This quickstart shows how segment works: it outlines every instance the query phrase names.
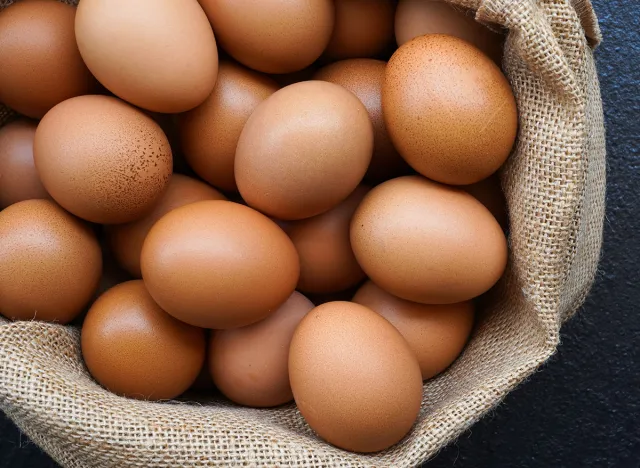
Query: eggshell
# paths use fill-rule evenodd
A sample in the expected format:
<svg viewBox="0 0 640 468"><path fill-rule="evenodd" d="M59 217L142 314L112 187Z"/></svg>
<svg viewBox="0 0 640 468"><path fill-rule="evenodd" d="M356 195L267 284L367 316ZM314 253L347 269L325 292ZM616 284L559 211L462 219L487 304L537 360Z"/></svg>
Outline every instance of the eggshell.
<svg viewBox="0 0 640 468"><path fill-rule="evenodd" d="M96 223L111 224L131 222L145 215L161 197L169 181L172 170L172 153L166 137L158 125L142 112L115 98L104 96L82 96L65 101L48 112L38 126L34 142L34 154L35 164L44 187L63 208L82 218Z"/></svg>
<svg viewBox="0 0 640 468"><path fill-rule="evenodd" d="M207 328L225 329L249 325L265 318L276 310L293 292L299 276L299 260L294 246L284 232L272 221L249 207L226 201L201 201L171 211L156 223L145 240L141 256L142 276L152 296L164 310L184 322Z"/></svg>
<svg viewBox="0 0 640 468"><path fill-rule="evenodd" d="M331 0L199 0L210 21L221 46L234 58L245 65L256 70L268 73L288 73L303 69L312 63L322 54L330 39L334 25L334 4Z"/></svg>
<svg viewBox="0 0 640 468"><path fill-rule="evenodd" d="M372 59L351 59L333 63L321 69L315 74L314 79L338 84L354 94L364 105L367 110L373 126L374 134L374 149L370 165L364 179L376 183L407 173L410 169L394 147L389 137L383 117L381 98L382 85L384 80L386 62Z"/></svg>
<svg viewBox="0 0 640 468"><path fill-rule="evenodd" d="M237 146L235 165L236 182L243 199L252 207L280 219L293 220L314 216L330 209L345 199L359 184L369 165L373 148L373 130L365 107L354 95L338 85L320 81L308 81L294 84L279 90L257 107L244 127Z"/></svg>
<svg viewBox="0 0 640 468"><path fill-rule="evenodd" d="M289 348L294 331L304 316L314 307L313 303L300 293L294 292L275 312L265 319L250 326L228 330L218 330L213 332L209 350L210 371L216 385L227 397L239 404L255 407L269 407L281 405L293 399L290 385L288 368Z"/></svg>
<svg viewBox="0 0 640 468"><path fill-rule="evenodd" d="M173 174L166 190L150 212L142 218L130 223L110 226L107 228L111 247L119 264L135 277L141 278L140 261L140 256L145 238L152 227L159 219L172 210L191 203L206 200L225 200L224 195L200 181L183 175Z"/></svg>
<svg viewBox="0 0 640 468"><path fill-rule="evenodd" d="M369 280L361 287L353 298L353 302L363 305L378 313L395 326L405 339L416 356L420 366L423 379L429 379L440 373L450 366L461 353L465 346L472 330L474 318L474 307L472 301L443 305L428 305L407 301L394 296L381 289Z"/></svg>
<svg viewBox="0 0 640 468"><path fill-rule="evenodd" d="M290 383L299 411L314 431L325 440L341 448L358 452L373 452L385 449L398 442L408 433L419 413L422 396L422 379L419 365L409 346L398 331L386 320L366 307L348 302L332 302L317 307L307 314L294 333L290 349L289 363Z"/></svg>
<svg viewBox="0 0 640 468"><path fill-rule="evenodd" d="M503 229L507 229L508 225L508 216L505 197L502 191L499 178L495 175L474 184L459 187L469 193L479 201L492 213Z"/></svg>
<svg viewBox="0 0 640 468"><path fill-rule="evenodd" d="M102 295L91 307L83 324L81 335L81 345L84 361L91 375L103 386L112 392L132 398L150 400L162 400L175 398L188 389L195 380L202 366L205 356L205 337L204 330L180 322L162 310L152 299L141 280L134 280L116 286Z"/></svg>
<svg viewBox="0 0 640 468"><path fill-rule="evenodd" d="M448 184L465 185L480 181L495 172L506 160L515 141L518 123L516 103L508 82L495 63L474 46L456 37L443 35L428 35L416 38L400 47L388 62L382 94L382 103L387 129L394 145L406 161L419 173L431 179Z"/></svg>
<svg viewBox="0 0 640 468"><path fill-rule="evenodd" d="M507 260L507 243L501 227L488 210L472 196L461 190L436 183L418 176L408 176L387 181L370 191L353 215L351 226L351 243L356 258L367 275L379 286L394 295L410 301L431 304L447 304L466 301L485 292L496 283L504 271Z"/></svg>
<svg viewBox="0 0 640 468"><path fill-rule="evenodd" d="M96 88L96 82L82 60L74 37L74 23L76 8L70 5L51 0L31 0L17 2L0 12L0 101L22 114L34 118L40 118L55 105L69 98L90 93Z"/></svg>
<svg viewBox="0 0 640 468"><path fill-rule="evenodd" d="M97 287L101 275L102 261L100 247L92 230L84 223L65 211L50 200L28 200L16 203L0 212L0 313L9 319L20 320L40 320L65 324L74 319L89 301Z"/></svg>
<svg viewBox="0 0 640 468"><path fill-rule="evenodd" d="M384 51L387 46L393 42L394 30L394 14L395 6L393 0L338 0L335 4L336 9L335 16L335 24L331 38L324 55L332 59L359 58L372 57Z"/></svg>
<svg viewBox="0 0 640 468"><path fill-rule="evenodd" d="M299 255L301 268L300 277L297 288L302 291L313 293L329 293L341 291L355 285L364 279L365 275L357 262L351 248L349 230L351 219L357 207L369 190L369 187L361 185L344 201L332 209L324 213L308 219L292 222L285 229L292 241Z"/></svg>
<svg viewBox="0 0 640 468"><path fill-rule="evenodd" d="M50 197L42 185L34 164L33 153L33 142L37 125L33 122L22 120L9 123L0 129L0 210L19 201L34 199L49 199Z"/></svg>
<svg viewBox="0 0 640 468"><path fill-rule="evenodd" d="M174 113L189 110L202 103L211 92L215 83L218 69L218 56L215 38L205 15L196 0L82 0L78 7L75 24L75 33L80 52L89 69L104 86L119 97L137 106L157 112Z"/></svg>
<svg viewBox="0 0 640 468"><path fill-rule="evenodd" d="M209 183L226 191L237 191L234 173L234 162L237 143L243 128L255 108L278 89L278 85L268 77L231 62L225 61L220 63L216 85L211 95L200 106L180 116L180 132L182 148L187 161L197 174Z"/></svg>

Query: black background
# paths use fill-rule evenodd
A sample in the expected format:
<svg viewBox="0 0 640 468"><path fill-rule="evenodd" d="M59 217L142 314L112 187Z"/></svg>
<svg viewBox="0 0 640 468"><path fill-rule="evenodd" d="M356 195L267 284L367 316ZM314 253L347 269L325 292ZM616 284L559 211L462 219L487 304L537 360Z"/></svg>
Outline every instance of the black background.
<svg viewBox="0 0 640 468"><path fill-rule="evenodd" d="M604 251L596 283L583 309L563 328L562 343L557 353L546 366L506 398L500 406L427 464L427 468L448 467L640 467L640 311L637 306L640 302L640 161L639 153L640 137L640 4L635 0L593 0L606 39L596 53L605 107L608 147L608 185ZM56 467L52 461L0 413L0 467Z"/></svg>

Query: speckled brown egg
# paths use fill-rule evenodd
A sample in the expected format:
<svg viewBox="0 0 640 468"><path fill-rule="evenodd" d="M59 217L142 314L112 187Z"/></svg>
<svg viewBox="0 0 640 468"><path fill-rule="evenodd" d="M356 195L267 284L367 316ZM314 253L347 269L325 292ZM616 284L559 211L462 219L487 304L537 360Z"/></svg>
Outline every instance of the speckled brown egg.
<svg viewBox="0 0 640 468"><path fill-rule="evenodd" d="M240 194L249 205L265 213L283 220L301 219L317 215L335 206L347 197L361 181L370 162L373 149L373 131L366 108L354 95L341 86L321 81L308 81L291 85L279 90L261 104L250 117L241 134L236 152L235 175Z"/></svg>
<svg viewBox="0 0 640 468"><path fill-rule="evenodd" d="M130 222L138 219L150 211L163 194L172 172L172 155L169 142L159 126L147 115L116 98L95 95L73 98L56 106L41 121L36 132L34 147L35 164L44 187L61 206L77 216L96 223L111 224Z"/></svg>
<svg viewBox="0 0 640 468"><path fill-rule="evenodd" d="M374 133L374 149L370 165L365 176L366 180L376 183L407 173L409 168L393 146L387 132L383 117L381 99L381 93L386 67L386 62L372 59L351 59L333 63L321 69L314 75L314 79L331 82L340 85L357 96L366 108L373 125Z"/></svg>
<svg viewBox="0 0 640 468"><path fill-rule="evenodd" d="M107 230L111 248L119 264L132 275L137 278L141 277L140 262L140 256L145 238L152 227L160 218L172 210L191 203L206 200L225 200L224 195L199 180L175 173L171 178L166 190L150 212L142 218L131 223L108 226Z"/></svg>
<svg viewBox="0 0 640 468"><path fill-rule="evenodd" d="M369 281L361 287L353 298L353 302L360 304L380 314L398 329L409 345L417 358L421 369L423 379L429 379L440 373L449 367L461 353L467 342L473 327L474 315L474 304L470 301L444 305L433 305L421 304L401 299L388 293L377 286L373 282Z"/></svg>
<svg viewBox="0 0 640 468"><path fill-rule="evenodd" d="M132 398L148 400L163 400L175 398L188 389L195 380L203 364L206 352L204 330L183 323L163 311L153 300L141 280L134 280L116 286L105 293L92 305L85 319L81 333L81 345L83 358L90 373L101 385L114 393Z"/></svg>
<svg viewBox="0 0 640 468"><path fill-rule="evenodd" d="M294 331L304 316L314 307L313 303L300 293L294 292L275 312L265 319L249 326L235 329L213 331L209 349L209 363L211 374L217 387L231 400L242 405L254 407L271 407L280 405L293 400L290 384L288 368L289 348Z"/></svg>
<svg viewBox="0 0 640 468"><path fill-rule="evenodd" d="M447 304L466 301L485 292L496 283L504 271L507 260L507 243L501 227L489 211L472 196L462 190L433 182L419 176L407 176L388 181L371 190L353 215L351 226L351 243L356 258L367 275L379 286L394 295L410 301L431 304Z"/></svg>
<svg viewBox="0 0 640 468"><path fill-rule="evenodd" d="M400 333L384 318L364 306L348 302L330 302L317 307L307 314L298 327L292 339L289 358L290 383L299 411L314 431L329 443L344 449L357 452L374 452L383 450L400 441L409 431L417 418L422 399L422 379L419 365L409 346Z"/></svg>
<svg viewBox="0 0 640 468"><path fill-rule="evenodd" d="M294 291L299 275L299 260L294 246L281 228L267 217L246 206L226 201L201 201L173 210L158 221L150 231L144 243L141 256L142 276L152 296L164 310L182 321L205 328L224 329L249 325L265 318L275 311Z"/></svg>
<svg viewBox="0 0 640 468"><path fill-rule="evenodd" d="M501 187L499 178L496 174L477 183L465 186L461 186L460 188L471 194L477 199L492 213L503 229L507 229L508 225L508 215L505 197Z"/></svg>
<svg viewBox="0 0 640 468"><path fill-rule="evenodd" d="M220 45L236 60L253 69L267 73L288 73L303 69L312 63L322 54L328 43L334 27L334 2L330 0L199 0L212 25Z"/></svg>
<svg viewBox="0 0 640 468"><path fill-rule="evenodd" d="M8 318L16 320L40 320L65 324L74 319L88 303L97 287L101 276L102 264L101 250L94 233L88 225L65 211L51 200L26 200L14 204L0 212L0 313Z"/></svg>
<svg viewBox="0 0 640 468"><path fill-rule="evenodd" d="M508 81L494 62L473 45L456 37L443 35L429 35L416 38L400 47L388 62L382 94L384 117L391 140L404 159L419 173L433 180L454 185L466 185L480 181L495 172L506 160L515 141L518 124L516 103Z"/></svg>
<svg viewBox="0 0 640 468"><path fill-rule="evenodd" d="M33 142L37 126L35 122L20 120L8 124L0 129L0 210L19 201L34 199L49 199L49 195L42 185L40 178L35 168L33 156Z"/></svg>
<svg viewBox="0 0 640 468"><path fill-rule="evenodd" d="M211 95L197 108L180 116L180 133L182 148L188 163L198 175L211 184L223 190L230 191L237 191L234 173L234 162L237 143L243 128L255 108L278 89L278 85L268 77L228 61L220 62L216 85Z"/></svg>

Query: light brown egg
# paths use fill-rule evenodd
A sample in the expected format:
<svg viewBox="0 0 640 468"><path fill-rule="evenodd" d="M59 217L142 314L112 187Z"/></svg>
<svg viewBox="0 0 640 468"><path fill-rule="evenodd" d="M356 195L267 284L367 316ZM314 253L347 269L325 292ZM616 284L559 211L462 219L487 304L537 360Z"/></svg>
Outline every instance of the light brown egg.
<svg viewBox="0 0 640 468"><path fill-rule="evenodd" d="M33 153L33 143L37 125L33 122L22 120L9 123L0 129L0 210L19 201L34 199L50 199L49 195L42 185L34 164Z"/></svg>
<svg viewBox="0 0 640 468"><path fill-rule="evenodd" d="M211 92L214 86L218 69L218 56L215 38L205 14L195 0L84 0L79 3L75 24L75 33L80 52L89 69L106 88L121 98L139 107L158 112L175 113L191 109L202 103Z"/></svg>
<svg viewBox="0 0 640 468"><path fill-rule="evenodd" d="M370 191L358 208L352 219L351 228L351 244L356 258L367 275L379 286L394 295L410 301L429 304L447 304L466 301L484 293L496 283L504 271L507 260L507 243L501 227L488 210L472 196L462 190L432 182L419 176L407 176L387 181Z"/></svg>
<svg viewBox="0 0 640 468"><path fill-rule="evenodd" d="M216 385L231 400L242 405L254 407L271 407L280 405L293 400L290 384L288 368L289 348L294 331L304 316L314 307L313 303L300 293L294 292L275 312L265 319L249 326L235 329L213 331L209 349L209 362L211 374Z"/></svg>
<svg viewBox="0 0 640 468"><path fill-rule="evenodd" d="M382 103L386 125L394 145L406 161L419 173L436 181L457 185L472 184L490 176L505 162L515 141L518 124L516 104L510 85L495 63L474 46L456 37L443 35L429 35L416 38L399 48L388 62L382 94Z"/></svg>
<svg viewBox="0 0 640 468"><path fill-rule="evenodd" d="M96 223L113 224L135 221L149 212L162 195L170 178L172 170L172 156L169 142L159 126L142 112L115 98L104 96L83 96L68 100L56 106L41 121L36 132L34 147L35 164L44 187L61 206L77 216Z"/></svg>
<svg viewBox="0 0 640 468"><path fill-rule="evenodd" d="M0 212L0 313L8 318L16 320L40 320L65 324L74 319L88 303L97 287L101 275L102 261L100 247L93 232L89 226L65 211L51 200L26 200L14 204Z"/></svg>
<svg viewBox="0 0 640 468"><path fill-rule="evenodd" d="M241 196L252 207L282 220L294 220L314 216L330 209L345 199L361 181L370 162L373 148L373 130L365 107L354 95L338 85L320 81L308 81L294 84L279 90L261 104L250 117L241 134L236 152L235 177Z"/></svg>
<svg viewBox="0 0 640 468"><path fill-rule="evenodd" d="M471 194L477 199L492 213L503 229L507 229L508 225L508 216L505 197L501 187L499 177L495 174L490 177L474 184L464 186L460 186L460 188Z"/></svg>
<svg viewBox="0 0 640 468"><path fill-rule="evenodd" d="M394 14L395 6L393 0L337 0L335 4L336 9L335 16L335 24L330 41L324 53L326 57L333 59L358 58L373 57L384 51L394 40Z"/></svg>
<svg viewBox="0 0 640 468"><path fill-rule="evenodd" d="M243 128L255 108L278 89L278 85L268 77L228 61L222 61L220 65L216 85L211 95L200 106L180 116L180 133L182 149L189 164L199 176L211 184L225 191L237 191L234 173L234 162L237 143Z"/></svg>
<svg viewBox="0 0 640 468"><path fill-rule="evenodd" d="M205 335L204 330L182 323L165 312L154 302L141 280L134 280L116 286L105 293L92 305L82 326L81 345L84 361L91 375L103 386L114 393L132 398L148 400L163 400L175 398L188 389L197 377L205 358Z"/></svg>
<svg viewBox="0 0 640 468"><path fill-rule="evenodd" d="M227 200L221 193L202 182L186 176L174 174L171 178L166 190L150 212L142 218L131 223L108 226L107 230L111 248L119 264L136 278L141 278L140 261L140 256L145 238L152 227L159 219L172 210L191 203L206 200Z"/></svg>
<svg viewBox="0 0 640 468"><path fill-rule="evenodd" d="M353 298L353 302L360 304L378 313L395 326L405 339L416 356L421 369L423 379L429 379L440 373L450 366L461 353L465 346L472 330L474 318L474 304L470 301L444 305L427 305L404 300L390 294L378 287L373 282L369 281L361 287Z"/></svg>
<svg viewBox="0 0 640 468"><path fill-rule="evenodd" d="M369 190L369 187L361 185L345 200L330 210L314 217L290 223L285 230L291 239L299 255L301 268L300 277L297 288L303 292L316 293L331 293L344 290L355 285L364 279L365 275L357 262L351 248L349 231L351 219L357 207Z"/></svg>
<svg viewBox="0 0 640 468"><path fill-rule="evenodd" d="M299 260L295 248L288 237L273 221L249 207L226 201L201 201L171 211L155 224L145 240L141 256L142 276L152 296L164 310L180 320L200 327L220 329L233 328L249 325L265 318L275 311L293 292L299 276Z"/></svg>
<svg viewBox="0 0 640 468"><path fill-rule="evenodd" d="M58 1L46 0L19 1L0 12L0 101L22 114L34 118L40 118L55 105L69 98L90 93L96 88L96 82L82 60L74 37L74 23L76 8Z"/></svg>
<svg viewBox="0 0 640 468"><path fill-rule="evenodd" d="M328 44L334 25L334 4L332 0L204 0L199 0L212 25L220 45L236 60L253 69L267 73L287 73L300 70L308 66L320 56Z"/></svg>
<svg viewBox="0 0 640 468"><path fill-rule="evenodd" d="M326 441L343 449L358 452L374 452L386 449L401 440L409 431L418 415L422 396L422 379L419 365L409 346L398 331L386 320L366 307L348 302L330 302L317 307L307 314L295 331L290 348L289 363L290 383L299 411L314 431Z"/></svg>
<svg viewBox="0 0 640 468"><path fill-rule="evenodd" d="M339 85L356 95L364 105L372 122L374 131L374 149L370 165L364 179L376 183L408 173L409 168L394 147L387 132L383 117L381 98L382 85L384 80L386 62L372 59L351 59L333 63L321 69L314 75L314 79L331 82Z"/></svg>

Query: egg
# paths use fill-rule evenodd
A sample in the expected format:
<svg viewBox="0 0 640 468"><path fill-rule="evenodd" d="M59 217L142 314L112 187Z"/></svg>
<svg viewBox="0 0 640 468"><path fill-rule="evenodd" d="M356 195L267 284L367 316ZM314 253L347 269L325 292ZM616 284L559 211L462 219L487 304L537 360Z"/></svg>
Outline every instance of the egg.
<svg viewBox="0 0 640 468"><path fill-rule="evenodd" d="M507 243L502 229L491 213L475 198L462 190L436 183L418 176L407 176L388 181L374 188L362 201L352 219L350 235L352 248L360 265L372 281L390 293L403 299L426 304L448 304L466 301L480 295L490 289L502 275L507 263Z"/></svg>
<svg viewBox="0 0 640 468"><path fill-rule="evenodd" d="M85 364L96 381L112 392L126 397L148 400L163 400L175 398L187 390L196 379L204 361L206 351L204 330L180 322L162 310L152 299L141 280L135 280L120 284L104 293L91 307L84 321L81 332L81 349Z"/></svg>
<svg viewBox="0 0 640 468"><path fill-rule="evenodd" d="M224 329L249 325L265 318L275 311L292 293L298 281L300 266L295 248L285 233L273 221L249 207L226 201L202 201L175 209L164 216L154 225L144 242L141 257L142 276L152 297L168 313L187 323L205 328Z"/></svg>
<svg viewBox="0 0 640 468"><path fill-rule="evenodd" d="M398 298L381 289L369 280L357 292L353 298L353 302L360 304L378 313L398 329L411 348L419 363L423 379L429 379L442 372L450 366L462 352L472 331L474 318L474 304L470 301L453 304L439 305L421 304Z"/></svg>
<svg viewBox="0 0 640 468"><path fill-rule="evenodd" d="M381 53L393 42L394 30L394 15L395 5L392 0L337 0L335 4L335 24L332 35L324 55L332 59L359 58L372 57Z"/></svg>
<svg viewBox="0 0 640 468"><path fill-rule="evenodd" d="M137 278L141 278L140 257L144 241L149 231L158 220L167 213L176 208L192 203L205 200L225 200L224 195L200 181L180 174L173 174L166 190L150 212L142 218L130 223L108 226L107 230L111 248L119 264L132 275Z"/></svg>
<svg viewBox="0 0 640 468"><path fill-rule="evenodd" d="M302 291L312 293L331 293L341 291L355 285L364 279L365 275L358 263L351 249L349 230L351 219L357 207L369 190L369 187L361 185L344 201L329 211L311 218L292 222L285 229L297 250L300 260L300 276L297 288Z"/></svg>
<svg viewBox="0 0 640 468"><path fill-rule="evenodd" d="M80 54L95 77L110 91L119 97L139 107L158 112L175 113L191 109L202 103L211 92L215 84L218 68L218 56L215 38L208 20L196 0L82 0L79 4L75 22L75 33Z"/></svg>
<svg viewBox="0 0 640 468"><path fill-rule="evenodd" d="M370 165L365 176L366 180L376 183L407 173L409 168L392 144L384 123L381 100L381 92L385 74L386 62L372 59L350 59L333 63L322 68L314 75L314 79L338 84L354 94L364 105L367 110L373 126L374 134L374 148Z"/></svg>
<svg viewBox="0 0 640 468"><path fill-rule="evenodd" d="M58 105L48 112L37 127L34 143L34 158L37 171L45 188L62 207L79 217L95 223L112 224L131 222L144 216L161 197L169 181L172 170L172 155L169 143L161 129L152 119L133 107L115 98L95 95L72 98Z"/></svg>
<svg viewBox="0 0 640 468"><path fill-rule="evenodd" d="M33 143L37 124L26 120L20 120L8 124L0 129L0 210L19 201L34 199L49 199L49 195L42 185L34 164L33 153Z"/></svg>
<svg viewBox="0 0 640 468"><path fill-rule="evenodd" d="M294 331L304 316L314 307L313 303L300 293L295 292L272 314L264 320L245 327L227 330L218 330L213 332L209 350L209 366L215 385L231 400L242 405L254 407L271 407L280 405L293 400L290 384L288 368L289 348Z"/></svg>
<svg viewBox="0 0 640 468"><path fill-rule="evenodd" d="M427 35L416 38L400 47L394 54L388 63L382 90L382 104L386 126L392 141L403 158L419 173L431 179L448 184L461 185L472 184L490 176L505 162L514 144L518 125L516 102L508 81L494 62L473 45L456 37L444 35Z"/></svg>
<svg viewBox="0 0 640 468"><path fill-rule="evenodd" d="M373 149L373 130L366 108L354 95L342 87L331 83L319 81L308 81L291 85L279 90L259 105L247 122L241 134L236 151L235 175L240 195L251 207L282 220L301 219L317 215L330 209L345 199L361 181L369 165Z"/></svg>
<svg viewBox="0 0 640 468"><path fill-rule="evenodd" d="M250 68L267 73L288 73L300 70L311 64L322 54L330 39L334 25L334 1L326 0L199 0L210 21L221 46L235 59Z"/></svg>
<svg viewBox="0 0 640 468"><path fill-rule="evenodd" d="M60 102L72 97L90 93L96 88L96 82L82 60L74 36L75 7L54 0L32 0L17 2L0 12L0 101L22 114L34 118L41 118L47 111Z"/></svg>
<svg viewBox="0 0 640 468"><path fill-rule="evenodd" d="M40 320L65 324L74 319L90 301L100 279L102 267L101 250L94 233L89 226L65 211L51 200L26 200L14 204L0 212L0 313L9 319L18 320Z"/></svg>
<svg viewBox="0 0 640 468"><path fill-rule="evenodd" d="M312 429L323 439L340 448L357 452L374 452L383 450L400 441L410 430L419 413L422 396L422 379L419 365L409 346L402 336L388 321L364 306L348 302L330 302L317 307L305 316L296 330L290 346L289 363L290 383L299 411Z"/></svg>
<svg viewBox="0 0 640 468"><path fill-rule="evenodd" d="M504 230L508 228L508 216L505 197L502 191L499 178L495 175L474 184L459 187L473 196L485 206L494 216Z"/></svg>
<svg viewBox="0 0 640 468"><path fill-rule="evenodd" d="M224 61L220 63L217 81L212 93L200 106L180 116L179 124L182 149L188 163L198 175L211 184L225 191L237 191L234 173L235 151L241 131L255 108L278 89L278 85L267 77L229 61Z"/></svg>

